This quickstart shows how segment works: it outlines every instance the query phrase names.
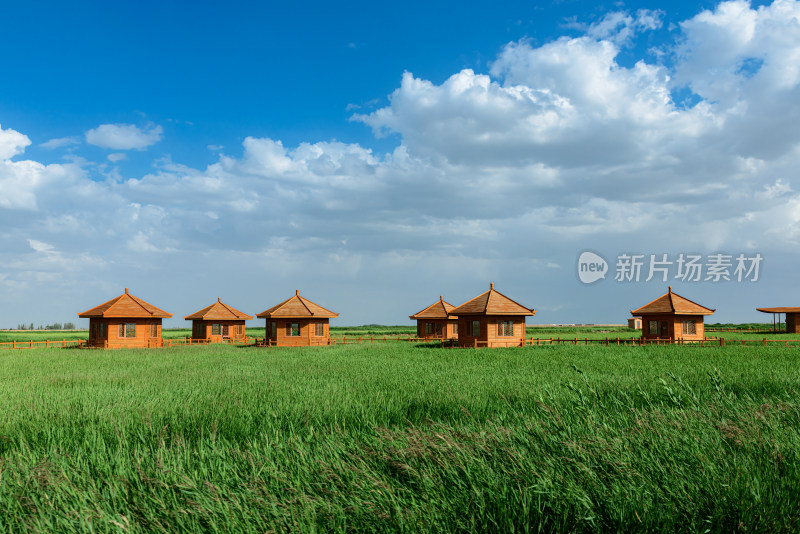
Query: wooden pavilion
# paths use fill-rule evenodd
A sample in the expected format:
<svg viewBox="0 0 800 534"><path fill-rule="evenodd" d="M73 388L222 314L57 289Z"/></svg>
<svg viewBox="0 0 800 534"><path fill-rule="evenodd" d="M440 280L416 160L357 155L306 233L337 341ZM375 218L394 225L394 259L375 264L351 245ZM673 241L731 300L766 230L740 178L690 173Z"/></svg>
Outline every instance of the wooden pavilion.
<svg viewBox="0 0 800 534"><path fill-rule="evenodd" d="M462 347L497 347L518 346L522 344L525 337L525 316L535 316L535 310L525 307L495 290L492 282L488 291L451 310L448 314L458 317L458 344Z"/></svg>
<svg viewBox="0 0 800 534"><path fill-rule="evenodd" d="M686 340L699 340L704 338L704 316L713 314L715 310L707 308L673 292L670 285L668 292L649 303L635 310L631 310L631 315L642 317L642 340L665 340L669 341Z"/></svg>
<svg viewBox="0 0 800 534"><path fill-rule="evenodd" d="M800 307L775 307L773 308L757 308L757 311L773 314L773 328L776 332L780 330L780 314L785 314L785 319L786 333L800 333Z"/></svg>
<svg viewBox="0 0 800 534"><path fill-rule="evenodd" d="M190 315L184 316L185 320L192 320L192 340L204 340L210 343L241 340L245 339L245 321L254 318L226 304L224 304L219 297L216 302Z"/></svg>
<svg viewBox="0 0 800 534"><path fill-rule="evenodd" d="M283 302L258 314L257 317L266 319L266 344L273 346L296 346L327 345L329 341L329 319L338 317L338 314L320 306L299 295L299 290L296 290L296 294Z"/></svg>
<svg viewBox="0 0 800 534"><path fill-rule="evenodd" d="M90 318L88 346L100 348L146 348L163 346L162 331L162 318L170 318L174 315L164 311L130 294L129 289L125 287L125 293L89 310L77 314L80 318Z"/></svg>
<svg viewBox="0 0 800 534"><path fill-rule="evenodd" d="M417 337L424 339L429 339L456 338L458 331L458 317L449 313L456 307L444 300L442 295L439 300L422 310L413 315L410 315L409 318L417 321Z"/></svg>

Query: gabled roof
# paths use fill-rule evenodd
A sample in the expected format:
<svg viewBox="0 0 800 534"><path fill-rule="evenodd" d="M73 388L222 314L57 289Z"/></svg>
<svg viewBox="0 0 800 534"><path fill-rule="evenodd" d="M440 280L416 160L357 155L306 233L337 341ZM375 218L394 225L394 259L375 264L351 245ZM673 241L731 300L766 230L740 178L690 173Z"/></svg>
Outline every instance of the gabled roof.
<svg viewBox="0 0 800 534"><path fill-rule="evenodd" d="M254 318L221 302L219 297L218 301L188 316L183 317L187 320L249 320Z"/></svg>
<svg viewBox="0 0 800 534"><path fill-rule="evenodd" d="M535 310L527 308L502 294L494 289L494 284L490 283L490 290L457 307L450 311L450 315L527 315L532 316L536 314Z"/></svg>
<svg viewBox="0 0 800 534"><path fill-rule="evenodd" d="M636 310L631 310L631 315L638 316L656 314L687 315L711 315L716 310L707 308L681 296L673 292L671 286L669 286L668 292L660 297Z"/></svg>
<svg viewBox="0 0 800 534"><path fill-rule="evenodd" d="M98 306L78 314L82 318L102 317L109 318L170 318L174 315L164 311L130 294L128 288L125 288L125 293Z"/></svg>
<svg viewBox="0 0 800 534"><path fill-rule="evenodd" d="M299 295L299 290L296 290L296 295L271 308L257 314L257 318L336 318L339 314L326 309L304 298Z"/></svg>
<svg viewBox="0 0 800 534"><path fill-rule="evenodd" d="M772 308L757 308L757 311L768 313L800 313L800 307L776 307Z"/></svg>
<svg viewBox="0 0 800 534"><path fill-rule="evenodd" d="M450 312L456 307L443 300L443 296L440 296L440 299L426 308L408 317L411 319L449 319L454 320L458 318L457 316L450 315Z"/></svg>

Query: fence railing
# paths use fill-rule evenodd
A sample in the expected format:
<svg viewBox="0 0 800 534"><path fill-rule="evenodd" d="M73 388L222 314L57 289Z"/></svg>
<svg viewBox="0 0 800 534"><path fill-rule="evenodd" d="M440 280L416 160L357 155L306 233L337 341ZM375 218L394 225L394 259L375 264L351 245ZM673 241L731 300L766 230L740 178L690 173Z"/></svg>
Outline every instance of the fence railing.
<svg viewBox="0 0 800 534"><path fill-rule="evenodd" d="M464 347L483 348L490 346L525 347L563 345L577 345L632 346L659 345L738 346L772 346L800 347L800 339L770 339L765 337L761 339L726 339L722 337L706 337L696 340L664 338L592 338L584 337L560 338L536 338L532 337L519 340L504 341L500 340L482 341L475 339ZM423 338L412 336L342 336L331 337L325 345L371 344L397 342L439 344L443 347L459 347L458 339L452 338ZM73 340L64 340L23 341L0 342L0 350L47 348L89 347L88 341L83 339ZM247 336L242 338L223 340L222 343L237 345L266 346L276 346L275 340ZM209 340L187 338L164 339L162 347L171 347L212 344Z"/></svg>
<svg viewBox="0 0 800 534"><path fill-rule="evenodd" d="M22 341L14 340L10 342L4 342L0 343L0 349L14 350L17 349L50 348L82 347L87 345L87 341L83 339L71 340L61 339L63 340L52 340L36 341L32 340L26 341Z"/></svg>
<svg viewBox="0 0 800 534"><path fill-rule="evenodd" d="M705 326L705 332L716 332L739 333L786 333L785 327L781 326L776 328L762 327L755 328L747 327L749 328L733 327L711 327Z"/></svg>

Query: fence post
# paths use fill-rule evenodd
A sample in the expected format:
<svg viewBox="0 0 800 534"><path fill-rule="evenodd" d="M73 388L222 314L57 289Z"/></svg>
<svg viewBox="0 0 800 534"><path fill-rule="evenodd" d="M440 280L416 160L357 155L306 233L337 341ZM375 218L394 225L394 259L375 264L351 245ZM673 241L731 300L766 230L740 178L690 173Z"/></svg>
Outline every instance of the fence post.
<svg viewBox="0 0 800 534"><path fill-rule="evenodd" d="M763 346L767 347L767 339L765 336L763 339Z"/></svg>
<svg viewBox="0 0 800 534"><path fill-rule="evenodd" d="M474 347L472 348L477 348L478 342L477 343L477 338L474 338Z"/></svg>
<svg viewBox="0 0 800 534"><path fill-rule="evenodd" d="M33 340L30 340L30 347L32 350L33 346Z"/></svg>
<svg viewBox="0 0 800 534"><path fill-rule="evenodd" d="M725 346L725 342L724 338L721 337L720 340L720 346L723 347Z"/></svg>
<svg viewBox="0 0 800 534"><path fill-rule="evenodd" d="M49 348L49 346L50 340L46 340L46 348L50 349Z"/></svg>
<svg viewBox="0 0 800 534"><path fill-rule="evenodd" d="M16 340L12 340L12 349L16 349Z"/></svg>

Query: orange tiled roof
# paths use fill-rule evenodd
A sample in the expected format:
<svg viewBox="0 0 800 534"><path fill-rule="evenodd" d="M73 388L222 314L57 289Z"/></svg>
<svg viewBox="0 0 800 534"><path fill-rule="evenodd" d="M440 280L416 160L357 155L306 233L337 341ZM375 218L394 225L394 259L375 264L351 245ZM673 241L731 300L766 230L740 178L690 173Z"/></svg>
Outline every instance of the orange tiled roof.
<svg viewBox="0 0 800 534"><path fill-rule="evenodd" d="M411 319L451 319L453 320L459 318L450 314L450 313L456 307L443 300L443 296L440 296L440 299L426 308L408 317Z"/></svg>
<svg viewBox="0 0 800 534"><path fill-rule="evenodd" d="M125 293L98 306L77 314L82 318L103 317L116 318L170 318L174 315L164 311L130 294L128 288L125 288Z"/></svg>
<svg viewBox="0 0 800 534"><path fill-rule="evenodd" d="M707 308L681 296L673 292L671 286L667 293L636 310L631 310L631 314L635 316L654 314L695 315L711 315L716 310Z"/></svg>
<svg viewBox="0 0 800 534"><path fill-rule="evenodd" d="M532 316L536 314L535 310L527 308L502 294L494 289L494 284L490 283L490 290L457 307L450 311L451 315L527 315Z"/></svg>
<svg viewBox="0 0 800 534"><path fill-rule="evenodd" d="M254 318L221 302L219 297L218 301L190 315L183 317L187 320L249 320Z"/></svg>
<svg viewBox="0 0 800 534"><path fill-rule="evenodd" d="M295 296L288 299L275 306L256 315L259 318L336 318L339 314L326 309L300 296L297 289Z"/></svg>

